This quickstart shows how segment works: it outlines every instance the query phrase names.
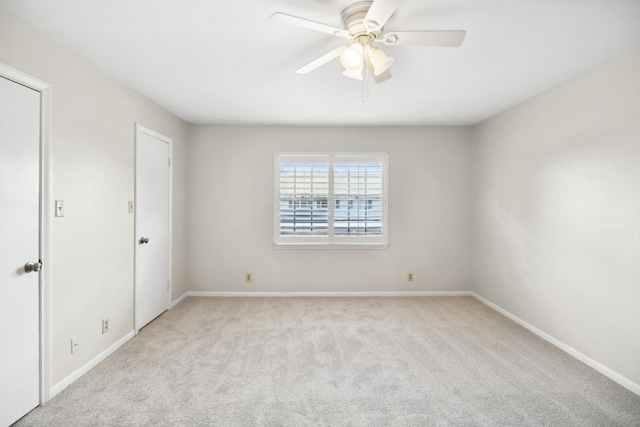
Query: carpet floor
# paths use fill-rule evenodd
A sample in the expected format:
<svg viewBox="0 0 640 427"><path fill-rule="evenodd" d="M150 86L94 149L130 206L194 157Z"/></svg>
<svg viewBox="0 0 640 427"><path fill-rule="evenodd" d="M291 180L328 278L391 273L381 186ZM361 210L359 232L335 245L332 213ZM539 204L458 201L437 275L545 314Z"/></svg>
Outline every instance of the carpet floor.
<svg viewBox="0 0 640 427"><path fill-rule="evenodd" d="M354 298L188 298L149 324L133 339L45 405L37 408L15 424L19 426L487 426L640 426L640 398L471 297Z"/></svg>

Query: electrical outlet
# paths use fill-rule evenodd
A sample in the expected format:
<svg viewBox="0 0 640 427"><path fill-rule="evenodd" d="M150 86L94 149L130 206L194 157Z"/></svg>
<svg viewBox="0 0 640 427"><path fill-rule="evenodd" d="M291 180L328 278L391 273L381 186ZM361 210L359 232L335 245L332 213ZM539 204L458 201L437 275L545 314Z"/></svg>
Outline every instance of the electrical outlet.
<svg viewBox="0 0 640 427"><path fill-rule="evenodd" d="M80 345L79 336L78 336L71 338L71 353L75 353L80 350Z"/></svg>
<svg viewBox="0 0 640 427"><path fill-rule="evenodd" d="M102 334L109 332L110 325L109 320L109 318L106 318L102 320Z"/></svg>
<svg viewBox="0 0 640 427"><path fill-rule="evenodd" d="M414 274L411 272L410 271L407 275L407 280L409 281L413 281L414 279Z"/></svg>
<svg viewBox="0 0 640 427"><path fill-rule="evenodd" d="M248 272L250 273L245 273L245 282L250 283L248 282L252 282L252 273Z"/></svg>

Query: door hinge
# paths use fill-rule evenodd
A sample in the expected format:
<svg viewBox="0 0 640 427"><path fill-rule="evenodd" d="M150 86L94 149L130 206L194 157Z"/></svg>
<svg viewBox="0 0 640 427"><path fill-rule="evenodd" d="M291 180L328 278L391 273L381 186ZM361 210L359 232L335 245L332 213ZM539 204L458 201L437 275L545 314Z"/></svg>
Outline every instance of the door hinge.
<svg viewBox="0 0 640 427"><path fill-rule="evenodd" d="M171 160L169 157L168 162L168 166L171 166Z"/></svg>

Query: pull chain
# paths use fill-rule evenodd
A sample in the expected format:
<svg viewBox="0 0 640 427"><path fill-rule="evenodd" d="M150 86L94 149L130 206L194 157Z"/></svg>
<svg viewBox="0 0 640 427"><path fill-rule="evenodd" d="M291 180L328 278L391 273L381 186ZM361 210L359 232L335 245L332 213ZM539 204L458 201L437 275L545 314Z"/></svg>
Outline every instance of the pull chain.
<svg viewBox="0 0 640 427"><path fill-rule="evenodd" d="M362 65L364 69L363 72L362 84L361 95L361 99L362 103L365 103L367 97L368 98L369 97L368 86L368 67L366 63Z"/></svg>

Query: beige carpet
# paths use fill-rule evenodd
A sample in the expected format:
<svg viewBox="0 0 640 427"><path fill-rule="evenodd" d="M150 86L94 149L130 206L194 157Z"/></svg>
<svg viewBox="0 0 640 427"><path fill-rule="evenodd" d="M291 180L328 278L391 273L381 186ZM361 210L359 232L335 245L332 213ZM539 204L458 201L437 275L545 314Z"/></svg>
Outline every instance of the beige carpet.
<svg viewBox="0 0 640 427"><path fill-rule="evenodd" d="M470 297L422 297L418 298L188 298L143 329L139 335L43 407L39 407L16 424L20 426L431 426L439 425L560 426L640 426L640 398Z"/></svg>

